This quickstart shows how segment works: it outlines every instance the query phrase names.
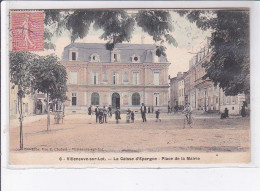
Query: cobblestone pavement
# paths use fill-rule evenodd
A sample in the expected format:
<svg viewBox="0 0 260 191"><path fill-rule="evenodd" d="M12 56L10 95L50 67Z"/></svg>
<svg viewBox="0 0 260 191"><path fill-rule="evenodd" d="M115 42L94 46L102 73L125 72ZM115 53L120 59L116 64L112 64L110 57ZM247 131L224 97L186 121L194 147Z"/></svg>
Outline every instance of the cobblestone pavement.
<svg viewBox="0 0 260 191"><path fill-rule="evenodd" d="M125 119L125 115L122 115L122 120L117 125L114 118L108 119L108 123L100 124L96 123L95 116L82 115L78 114L76 115L67 115L64 120L64 124L54 124L53 115L51 121L50 131L46 132L46 115L33 119L29 119L24 125L24 144L25 150L35 149L50 151L80 151L109 152L113 151L118 152L155 152L159 151L188 152L245 152L250 150L250 139L249 118L236 117L223 120L219 119L219 115L194 115L192 128L187 127L183 130L184 124L184 116L181 114L161 114L162 122L155 122L155 115L151 114L147 116L147 123L143 123L140 116L136 115L135 123L126 123ZM17 121L10 121L10 147L11 151L17 151L19 147L19 129Z"/></svg>

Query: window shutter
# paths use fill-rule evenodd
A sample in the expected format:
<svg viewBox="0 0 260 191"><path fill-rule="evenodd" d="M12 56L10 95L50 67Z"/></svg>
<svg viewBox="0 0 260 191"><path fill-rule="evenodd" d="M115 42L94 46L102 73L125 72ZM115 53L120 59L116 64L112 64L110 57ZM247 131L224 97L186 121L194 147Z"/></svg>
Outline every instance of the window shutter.
<svg viewBox="0 0 260 191"><path fill-rule="evenodd" d="M92 71L91 78L91 84L94 84L94 73Z"/></svg>

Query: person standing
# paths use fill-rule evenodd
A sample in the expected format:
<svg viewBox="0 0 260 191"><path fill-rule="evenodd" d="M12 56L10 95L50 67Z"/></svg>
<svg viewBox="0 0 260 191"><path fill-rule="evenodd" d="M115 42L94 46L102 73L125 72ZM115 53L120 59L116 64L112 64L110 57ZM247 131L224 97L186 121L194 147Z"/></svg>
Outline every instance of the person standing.
<svg viewBox="0 0 260 191"><path fill-rule="evenodd" d="M107 110L105 106L103 108L103 122L106 123L107 123Z"/></svg>
<svg viewBox="0 0 260 191"><path fill-rule="evenodd" d="M111 118L112 116L112 110L111 105L109 105L108 110L108 114Z"/></svg>
<svg viewBox="0 0 260 191"><path fill-rule="evenodd" d="M143 102L141 107L140 111L141 109L141 114L143 121L143 122L147 122L146 117L146 107Z"/></svg>
<svg viewBox="0 0 260 191"><path fill-rule="evenodd" d="M115 110L115 115L116 123L118 124L119 123L119 119L121 119L120 115L120 111L118 106L116 112Z"/></svg>
<svg viewBox="0 0 260 191"><path fill-rule="evenodd" d="M152 106L152 113L154 113L154 106Z"/></svg>
<svg viewBox="0 0 260 191"><path fill-rule="evenodd" d="M192 124L192 119L191 114L192 116L192 110L193 110L191 105L189 104L191 103L187 103L184 107L183 114L184 112L187 122L187 123L192 129L191 122ZM185 129L185 126L184 127Z"/></svg>
<svg viewBox="0 0 260 191"><path fill-rule="evenodd" d="M95 109L96 120L96 124L98 122L99 112L99 110L98 105Z"/></svg>
<svg viewBox="0 0 260 191"><path fill-rule="evenodd" d="M242 117L246 117L246 108L247 104L244 100L243 103L243 105L241 111L241 115Z"/></svg>
<svg viewBox="0 0 260 191"><path fill-rule="evenodd" d="M91 115L91 105L88 109L88 115Z"/></svg>
<svg viewBox="0 0 260 191"><path fill-rule="evenodd" d="M135 116L134 111L131 111L131 122L134 123L134 118Z"/></svg>
<svg viewBox="0 0 260 191"><path fill-rule="evenodd" d="M161 122L160 116L159 118L160 113L159 108L156 112L156 122L159 122L157 121Z"/></svg>
<svg viewBox="0 0 260 191"><path fill-rule="evenodd" d="M101 107L99 110L99 122L100 124L104 122L103 119L104 111Z"/></svg>

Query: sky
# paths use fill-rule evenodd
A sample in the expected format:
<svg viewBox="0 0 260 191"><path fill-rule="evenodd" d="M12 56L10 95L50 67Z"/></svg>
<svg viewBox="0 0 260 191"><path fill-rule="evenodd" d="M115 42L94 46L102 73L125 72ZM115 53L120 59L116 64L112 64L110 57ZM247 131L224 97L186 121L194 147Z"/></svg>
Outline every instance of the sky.
<svg viewBox="0 0 260 191"><path fill-rule="evenodd" d="M169 75L174 78L178 72L186 72L189 68L189 61L195 54L193 53L199 52L201 48L205 46L207 42L207 37L209 37L211 33L210 31L203 31L196 26L196 24L190 22L184 17L179 16L176 12L171 12L171 15L174 29L172 33L173 36L177 42L179 46L175 47L173 45L165 44L167 49L166 52L167 58L170 63L169 70ZM59 58L61 58L64 47L71 43L70 36L69 32L63 32L61 36L52 38L52 40L56 47L55 51L49 50L44 51L44 55L45 54L55 53ZM144 36L144 44L155 44L151 36L144 32L137 26L136 26L134 31L132 37L131 41L129 43L137 44L141 44L141 37ZM99 38L102 34L102 30L97 31L90 27L90 31L86 37L82 39L78 39L74 42L95 43L105 43L107 42Z"/></svg>

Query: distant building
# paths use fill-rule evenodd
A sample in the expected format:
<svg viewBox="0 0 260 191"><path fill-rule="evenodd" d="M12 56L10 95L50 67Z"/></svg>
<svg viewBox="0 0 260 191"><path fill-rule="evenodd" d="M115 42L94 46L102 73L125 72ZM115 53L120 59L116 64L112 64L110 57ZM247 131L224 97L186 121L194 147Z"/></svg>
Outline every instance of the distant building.
<svg viewBox="0 0 260 191"><path fill-rule="evenodd" d="M10 82L9 93L9 111L10 119L15 119L19 118L19 109L21 108L18 108L18 98L17 94L18 90L17 86L13 86ZM33 96L33 94L29 94L25 96L22 101L23 101L22 108L24 117L30 115L34 113L35 107Z"/></svg>
<svg viewBox="0 0 260 191"><path fill-rule="evenodd" d="M170 79L170 99L171 107L175 108L177 106L182 109L185 104L184 86L184 80L183 73L179 72L176 77Z"/></svg>
<svg viewBox="0 0 260 191"><path fill-rule="evenodd" d="M180 91L183 87L179 85L176 90L176 86L173 85L176 80L179 84L182 84L182 80L184 80L184 101L185 103L189 102L193 108L193 109L198 110L203 110L209 112L223 112L226 107L231 115L236 115L240 114L241 109L244 101L245 101L245 94L240 94L236 96L225 96L223 91L218 85L214 87L214 84L209 78L203 79L203 77L206 73L205 68L202 67L202 64L209 61L212 54L210 50L206 46L197 54L190 60L189 66L189 70L183 74L178 73L177 77L171 79L171 100L175 100L174 105L177 103L175 97L177 95L176 92L178 93L178 103L177 105L183 105L182 103L183 97L180 97L179 95L183 96Z"/></svg>
<svg viewBox="0 0 260 191"><path fill-rule="evenodd" d="M97 106L110 105L114 108L119 107L123 109L131 108L138 109L143 102L148 106L152 106L167 110L169 97L168 99L168 68L170 64L164 56L160 57L156 56L156 46L149 44L116 44L114 49L111 51L106 49L105 44L97 43L72 43L64 48L62 63L66 68L68 75L68 91L67 95L69 99L65 104L67 109L71 110L73 112L86 109L86 106Z"/></svg>

